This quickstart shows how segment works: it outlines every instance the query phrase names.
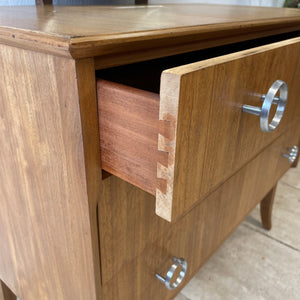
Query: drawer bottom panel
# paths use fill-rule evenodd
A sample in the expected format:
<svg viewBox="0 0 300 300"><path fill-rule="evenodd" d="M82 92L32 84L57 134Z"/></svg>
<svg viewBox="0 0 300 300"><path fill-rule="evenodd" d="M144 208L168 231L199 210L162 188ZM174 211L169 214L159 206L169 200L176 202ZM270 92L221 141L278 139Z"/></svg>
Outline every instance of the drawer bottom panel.
<svg viewBox="0 0 300 300"><path fill-rule="evenodd" d="M172 299L188 281L218 248L224 241L271 189L291 165L282 154L287 152L287 148L297 144L299 140L299 132L288 132L282 135L255 158L223 184L214 192L174 224L170 224L153 215L148 199L136 199L138 192L129 188L127 183L122 185L120 181L113 183L116 179L111 178L106 191L106 197L112 197L107 206L99 209L101 248L103 291L103 299L141 300ZM183 257L188 263L187 273L180 287L170 291L155 277L155 273L165 276L173 261L173 257ZM112 187L117 184L121 185L122 193L129 199L120 198L121 194ZM101 220L101 214L105 211L110 213L111 219ZM121 217L117 218L118 211ZM126 205L120 201L126 201ZM126 209L126 213L121 211Z"/></svg>

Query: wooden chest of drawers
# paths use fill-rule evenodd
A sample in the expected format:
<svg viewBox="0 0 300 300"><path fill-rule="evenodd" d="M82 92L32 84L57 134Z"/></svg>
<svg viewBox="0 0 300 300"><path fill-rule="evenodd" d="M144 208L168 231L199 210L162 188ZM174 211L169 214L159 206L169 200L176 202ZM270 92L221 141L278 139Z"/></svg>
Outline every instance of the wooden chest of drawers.
<svg viewBox="0 0 300 300"><path fill-rule="evenodd" d="M172 299L256 205L262 201L263 225L269 229L273 194L278 179L296 162L300 133L299 73L300 67L300 14L297 10L196 5L145 7L4 7L0 12L0 105L0 139L2 147L0 154L0 202L0 273L3 289L9 288L22 299L113 299Z"/></svg>

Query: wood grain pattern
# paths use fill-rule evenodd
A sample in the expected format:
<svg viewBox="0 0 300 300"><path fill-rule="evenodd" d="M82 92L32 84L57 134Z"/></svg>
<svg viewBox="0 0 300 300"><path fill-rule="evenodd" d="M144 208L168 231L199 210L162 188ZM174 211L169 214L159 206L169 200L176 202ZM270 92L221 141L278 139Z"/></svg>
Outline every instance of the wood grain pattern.
<svg viewBox="0 0 300 300"><path fill-rule="evenodd" d="M263 199L260 204L260 209L262 224L265 229L270 230L272 227L272 213L273 205L276 191L276 187L275 185Z"/></svg>
<svg viewBox="0 0 300 300"><path fill-rule="evenodd" d="M0 196L0 232L1 240L0 263L0 276L21 299L96 299L93 245L90 229L89 203L90 187L85 184L90 171L85 166L81 119L80 113L76 64L72 60L0 45L0 91L0 141L1 145L0 160L0 179L1 183Z"/></svg>
<svg viewBox="0 0 300 300"><path fill-rule="evenodd" d="M295 142L300 132L299 126L296 132L288 131L282 135L261 153L204 200L200 202L189 212L181 218L170 224L154 214L155 201L152 196L133 186L113 176L104 181L99 208L99 227L101 242L101 250L103 278L102 296L105 300L172 299L179 292L180 288L169 292L155 277L155 272L165 276L171 264L173 256L184 257L189 263L188 272L181 289L224 241L227 237L272 188L275 183L291 165L281 155L285 150L287 146Z"/></svg>
<svg viewBox="0 0 300 300"><path fill-rule="evenodd" d="M158 150L159 112L159 95L103 80L97 80L97 85L99 116L101 159L103 170L115 175L129 182L154 195L157 187L157 162L168 158L163 156Z"/></svg>
<svg viewBox="0 0 300 300"><path fill-rule="evenodd" d="M138 60L149 59L149 55L158 57L200 49L244 40L299 30L300 26L300 11L293 9L263 8L235 6L218 6L195 4L197 5L169 5L118 7L105 6L85 7L38 6L34 7L2 7L0 13L0 41L6 44L26 48L77 58L99 56L101 61L109 60L113 63L112 57L101 60L102 55L120 54L124 56L122 62L133 60L132 52ZM151 52L141 53L151 48ZM119 63L122 56L118 56ZM101 64L97 62L96 67Z"/></svg>
<svg viewBox="0 0 300 300"><path fill-rule="evenodd" d="M5 284L4 282L0 280L0 300L17 300L17 298L12 292Z"/></svg>
<svg viewBox="0 0 300 300"><path fill-rule="evenodd" d="M298 54L300 50L299 38L293 39L251 49L167 70L163 72L161 80L160 103L160 121L174 121L174 130L173 139L169 139L160 134L158 148L169 153L168 167L158 164L158 178L166 180L167 192L157 189L156 198L156 213L169 221L175 219L189 209L199 200L207 195L275 139L300 115L300 107L297 102L300 89L298 82L300 61ZM242 104L249 104L255 106L261 106L261 95L267 92L272 83L279 78L287 83L289 87L289 97L287 107L280 125L273 133L262 133L259 126L259 118L242 112Z"/></svg>

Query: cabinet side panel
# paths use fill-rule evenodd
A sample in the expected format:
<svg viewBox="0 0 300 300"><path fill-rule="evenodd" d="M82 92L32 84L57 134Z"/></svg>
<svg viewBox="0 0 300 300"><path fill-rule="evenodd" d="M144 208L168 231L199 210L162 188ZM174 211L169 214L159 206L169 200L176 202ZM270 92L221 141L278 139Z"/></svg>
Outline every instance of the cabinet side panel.
<svg viewBox="0 0 300 300"><path fill-rule="evenodd" d="M71 60L0 45L0 165L0 276L17 295L22 299L96 299L87 189L86 180L75 62Z"/></svg>

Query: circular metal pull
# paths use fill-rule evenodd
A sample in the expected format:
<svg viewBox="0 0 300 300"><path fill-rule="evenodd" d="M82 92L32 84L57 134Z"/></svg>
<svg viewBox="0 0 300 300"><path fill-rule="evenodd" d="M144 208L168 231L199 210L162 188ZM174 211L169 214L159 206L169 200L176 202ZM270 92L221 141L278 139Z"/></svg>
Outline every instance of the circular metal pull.
<svg viewBox="0 0 300 300"><path fill-rule="evenodd" d="M288 148L289 153L287 154L282 154L282 156L288 158L288 161L291 163L293 163L296 159L298 155L299 150L298 146L294 145L296 146L291 147L293 148Z"/></svg>
<svg viewBox="0 0 300 300"><path fill-rule="evenodd" d="M156 278L158 278L163 284L164 282L165 287L170 290L177 288L182 281L185 276L187 269L187 262L182 258L176 258L176 257L172 259L174 261L171 267L167 273L166 278L165 278L158 274L155 274ZM181 267L181 271L180 271L179 275L175 281L171 284L171 281L174 275L175 271L178 267Z"/></svg>
<svg viewBox="0 0 300 300"><path fill-rule="evenodd" d="M276 80L271 86L266 95L262 95L262 99L263 103L261 108L248 105L243 105L242 111L247 113L255 115L260 117L260 127L263 132L271 132L276 129L280 122L284 112L287 101L288 95L288 86L284 81L280 80ZM276 104L277 108L276 112L270 124L269 121L269 115L272 104ZM280 92L279 97L275 97L278 91Z"/></svg>

